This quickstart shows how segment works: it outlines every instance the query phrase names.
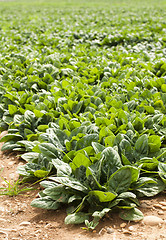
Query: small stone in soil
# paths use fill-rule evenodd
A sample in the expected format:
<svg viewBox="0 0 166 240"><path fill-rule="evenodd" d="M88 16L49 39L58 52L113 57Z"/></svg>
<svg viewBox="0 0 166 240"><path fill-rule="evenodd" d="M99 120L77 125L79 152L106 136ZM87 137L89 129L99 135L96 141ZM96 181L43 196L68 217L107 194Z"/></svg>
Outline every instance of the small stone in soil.
<svg viewBox="0 0 166 240"><path fill-rule="evenodd" d="M24 227L29 226L32 224L30 222L26 221L22 222L18 225L22 226L26 226Z"/></svg>
<svg viewBox="0 0 166 240"><path fill-rule="evenodd" d="M123 230L123 233L126 234L132 234L132 232L127 230Z"/></svg>
<svg viewBox="0 0 166 240"><path fill-rule="evenodd" d="M131 231L135 230L134 229L134 227L133 226L129 226L128 230Z"/></svg>
<svg viewBox="0 0 166 240"><path fill-rule="evenodd" d="M122 223L120 226L121 228L125 228L127 224L126 223Z"/></svg>
<svg viewBox="0 0 166 240"><path fill-rule="evenodd" d="M7 220L2 218L0 218L0 222L7 222Z"/></svg>
<svg viewBox="0 0 166 240"><path fill-rule="evenodd" d="M159 204L154 204L155 209L156 208L160 208L160 210L162 206Z"/></svg>
<svg viewBox="0 0 166 240"><path fill-rule="evenodd" d="M165 201L162 201L158 203L162 205L165 206L166 206L166 202Z"/></svg>
<svg viewBox="0 0 166 240"><path fill-rule="evenodd" d="M148 216L144 217L144 219L142 221L144 224L152 226L158 225L163 223L164 221L160 218L156 216Z"/></svg>
<svg viewBox="0 0 166 240"><path fill-rule="evenodd" d="M161 209L160 211L158 211L159 216L160 215L164 215L164 213Z"/></svg>
<svg viewBox="0 0 166 240"><path fill-rule="evenodd" d="M7 165L11 166L15 164L15 162L13 161L11 161L7 163L9 164Z"/></svg>
<svg viewBox="0 0 166 240"><path fill-rule="evenodd" d="M112 228L108 227L107 226L106 231L108 234L112 234L114 231Z"/></svg>
<svg viewBox="0 0 166 240"><path fill-rule="evenodd" d="M166 206L162 206L161 209L165 211L166 211Z"/></svg>
<svg viewBox="0 0 166 240"><path fill-rule="evenodd" d="M146 208L144 209L149 208L150 208L152 207L147 204L143 202L144 203L141 203L140 207L142 208Z"/></svg>

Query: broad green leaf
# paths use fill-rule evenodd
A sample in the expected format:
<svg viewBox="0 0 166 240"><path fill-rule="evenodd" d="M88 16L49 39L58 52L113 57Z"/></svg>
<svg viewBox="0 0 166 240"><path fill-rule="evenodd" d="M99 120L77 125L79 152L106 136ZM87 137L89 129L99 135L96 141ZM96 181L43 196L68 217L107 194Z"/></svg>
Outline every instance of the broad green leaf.
<svg viewBox="0 0 166 240"><path fill-rule="evenodd" d="M83 137L77 142L76 146L76 150L77 150L90 146L92 142L97 142L99 139L98 134L89 134Z"/></svg>
<svg viewBox="0 0 166 240"><path fill-rule="evenodd" d="M130 198L136 198L136 195L134 193L130 192L124 192L118 195L119 200L121 197L121 199Z"/></svg>
<svg viewBox="0 0 166 240"><path fill-rule="evenodd" d="M102 190L106 190L106 188L102 186L99 182L100 178L100 173L98 167L98 165L97 164L89 166L86 170L86 176L88 179L88 180L90 179L91 184L94 184L95 186L96 191L98 189Z"/></svg>
<svg viewBox="0 0 166 240"><path fill-rule="evenodd" d="M7 134L0 139L0 142L8 142L12 140L16 141L15 142L20 140L24 138L19 134L11 134L9 133Z"/></svg>
<svg viewBox="0 0 166 240"><path fill-rule="evenodd" d="M140 153L143 154L148 154L148 138L146 134L145 134L141 136L140 136L136 142L135 145L135 150Z"/></svg>
<svg viewBox="0 0 166 240"><path fill-rule="evenodd" d="M40 150L43 155L52 159L53 158L57 158L58 156L58 152L56 147L51 143L41 143L39 146L39 148Z"/></svg>
<svg viewBox="0 0 166 240"><path fill-rule="evenodd" d="M18 148L21 146L14 141L7 141L6 144L5 142L1 148L1 151L12 150L16 149L14 148ZM25 150L24 148L23 150Z"/></svg>
<svg viewBox="0 0 166 240"><path fill-rule="evenodd" d="M109 208L105 208L101 211L95 211L92 215L95 219L99 218L99 219L103 218L103 216L107 213L111 211L111 209Z"/></svg>
<svg viewBox="0 0 166 240"><path fill-rule="evenodd" d="M47 128L48 130L48 125L39 125L37 128L38 131L45 132L46 130Z"/></svg>
<svg viewBox="0 0 166 240"><path fill-rule="evenodd" d="M101 178L103 173L104 174L105 174L108 180L112 173L113 173L119 169L121 167L122 167L121 161L120 157L118 153L114 148L110 147L109 147L105 149L104 149L101 154L101 171L102 169Z"/></svg>
<svg viewBox="0 0 166 240"><path fill-rule="evenodd" d="M50 172L42 170L38 170L34 172L34 176L38 178L42 178L46 177L49 173Z"/></svg>
<svg viewBox="0 0 166 240"><path fill-rule="evenodd" d="M13 120L13 117L3 115L2 119L4 123L5 122L6 124L10 124Z"/></svg>
<svg viewBox="0 0 166 240"><path fill-rule="evenodd" d="M47 196L48 196L53 200L59 202L67 203L68 201L68 199L70 195L67 191L63 185L59 185L54 187L49 187L44 190L43 193Z"/></svg>
<svg viewBox="0 0 166 240"><path fill-rule="evenodd" d="M87 192L87 187L86 187L78 181L77 180L77 179L70 177L49 177L49 179L54 181L58 183L60 183L65 186L82 192Z"/></svg>
<svg viewBox="0 0 166 240"><path fill-rule="evenodd" d="M136 162L136 165L140 166L140 168L153 171L154 170L158 167L159 161L155 158L145 158L147 157L143 158Z"/></svg>
<svg viewBox="0 0 166 240"><path fill-rule="evenodd" d="M165 184L166 184L166 164L165 163L161 163L161 161L158 166L159 174L159 175Z"/></svg>
<svg viewBox="0 0 166 240"><path fill-rule="evenodd" d="M92 142L92 147L93 147L96 154L97 154L103 151L105 148L104 146L96 142Z"/></svg>
<svg viewBox="0 0 166 240"><path fill-rule="evenodd" d="M69 214L65 219L65 224L80 224L84 222L89 219L89 214L84 213L80 212L78 213Z"/></svg>
<svg viewBox="0 0 166 240"><path fill-rule="evenodd" d="M155 135L151 135L150 137L149 135L148 142L148 143L150 150L151 153L159 151L161 146L161 141L159 136Z"/></svg>
<svg viewBox="0 0 166 240"><path fill-rule="evenodd" d="M116 198L117 194L110 192L106 192L94 190L95 191L90 191L89 194L90 196L93 195L97 197L98 198L100 202L107 202L111 201Z"/></svg>
<svg viewBox="0 0 166 240"><path fill-rule="evenodd" d="M134 160L134 153L133 148L131 144L128 140L124 139L122 139L119 145L119 147L121 151L121 155L125 156L121 159L124 161L122 162L126 161L125 162L129 161L129 166L131 161L131 164ZM127 158L127 160L124 158L125 157Z"/></svg>
<svg viewBox="0 0 166 240"><path fill-rule="evenodd" d="M27 123L30 127L32 124L33 122L34 124L35 120L35 114L31 111L27 110L24 114L24 119L26 124Z"/></svg>
<svg viewBox="0 0 166 240"><path fill-rule="evenodd" d="M31 203L31 206L34 207L46 209L51 210L51 209L54 210L58 209L60 205L60 203L55 201L50 198L51 197L46 196L46 197L34 199Z"/></svg>
<svg viewBox="0 0 166 240"><path fill-rule="evenodd" d="M56 187L58 184L59 186L59 184L52 181L45 180L41 182L40 181L40 185L45 188L49 188Z"/></svg>
<svg viewBox="0 0 166 240"><path fill-rule="evenodd" d="M136 195L139 197L148 196L146 197L151 197L156 195L161 192L165 189L165 183L164 185L163 181L160 180L156 178L157 179L153 179L157 182L153 183L149 183L145 184L142 186L136 189Z"/></svg>
<svg viewBox="0 0 166 240"><path fill-rule="evenodd" d="M68 198L68 203L71 203L76 200L81 200L82 199L81 196L77 195L74 195Z"/></svg>
<svg viewBox="0 0 166 240"><path fill-rule="evenodd" d="M58 177L67 176L65 175L70 176L72 172L70 165L58 159L52 159L52 163L53 165L57 170L57 175Z"/></svg>
<svg viewBox="0 0 166 240"><path fill-rule="evenodd" d="M25 147L27 151L32 152L33 151L33 147L34 149L38 144L40 142L36 141L32 141L22 140L17 142L20 146ZM38 151L39 153L41 152L39 151Z"/></svg>
<svg viewBox="0 0 166 240"><path fill-rule="evenodd" d="M148 177L140 177L137 181L133 182L132 187L132 188L136 189L146 184L151 183L156 183L155 179Z"/></svg>
<svg viewBox="0 0 166 240"><path fill-rule="evenodd" d="M136 208L131 208L133 209L125 210L121 211L119 215L121 219L128 221L139 221L143 219L144 217L143 213L138 209Z"/></svg>
<svg viewBox="0 0 166 240"><path fill-rule="evenodd" d="M132 124L133 124L133 125L135 129L135 130L140 131L142 130L144 126L144 122L143 121L140 117L136 117Z"/></svg>
<svg viewBox="0 0 166 240"><path fill-rule="evenodd" d="M27 153L23 153L25 154L21 155L21 158L28 162L31 162L38 159L39 155L39 153L33 152L29 152Z"/></svg>
<svg viewBox="0 0 166 240"><path fill-rule="evenodd" d="M123 192L126 192L129 188L131 184L131 182L132 176L131 171L129 167L122 167L113 174L111 176L109 179L107 185L108 183L108 190L110 191L114 191L114 192L119 194Z"/></svg>
<svg viewBox="0 0 166 240"><path fill-rule="evenodd" d="M9 109L9 113L10 115L14 115L18 110L18 108L14 105L9 105L8 108Z"/></svg>
<svg viewBox="0 0 166 240"><path fill-rule="evenodd" d="M70 162L70 165L73 171L74 171L81 166L85 166L86 168L91 165L91 161L83 154L81 153L77 153L72 162L71 164Z"/></svg>

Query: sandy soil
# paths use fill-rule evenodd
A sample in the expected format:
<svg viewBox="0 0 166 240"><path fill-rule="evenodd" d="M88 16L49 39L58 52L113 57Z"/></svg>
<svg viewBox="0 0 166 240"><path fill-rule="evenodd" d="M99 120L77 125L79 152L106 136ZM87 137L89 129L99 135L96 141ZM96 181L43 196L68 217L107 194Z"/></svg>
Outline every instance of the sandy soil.
<svg viewBox="0 0 166 240"><path fill-rule="evenodd" d="M74 225L64 225L64 219L66 215L65 209L54 211L48 211L41 209L32 208L30 205L31 201L36 197L39 190L39 186L37 186L38 190L27 192L25 194L19 195L13 197L1 195L0 198L0 239L19 240L45 240L43 239L52 240L97 240L117 240L121 239L125 240L129 239L140 240L151 240L166 239L166 211L166 207L161 208L160 202L166 202L166 192L164 192L158 196L152 199L140 199L141 206L140 209L144 214L145 217L150 215L157 216L164 220L165 222L154 226L147 225L140 222L136 223L130 222L125 222L119 218L117 213L112 214L109 218L102 219L96 230L92 232L88 232L80 228L84 225L72 226ZM18 175L16 173L17 166L24 163L20 159L20 157L14 153L6 154L0 152L0 171L1 169L0 177L0 188L5 186L4 179L13 181L18 179Z"/></svg>

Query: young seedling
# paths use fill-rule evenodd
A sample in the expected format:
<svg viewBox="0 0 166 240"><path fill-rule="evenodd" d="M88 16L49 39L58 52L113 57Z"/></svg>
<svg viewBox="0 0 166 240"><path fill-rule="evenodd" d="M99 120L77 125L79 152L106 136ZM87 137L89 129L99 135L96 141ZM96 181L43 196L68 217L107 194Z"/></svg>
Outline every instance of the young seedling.
<svg viewBox="0 0 166 240"><path fill-rule="evenodd" d="M5 180L1 175L0 177L6 184L6 186L4 187L0 187L0 195L16 196L16 195L27 192L28 191L35 190L35 188L25 186L25 185L26 184L22 185L22 182L19 178L17 181L13 181L9 180L10 181ZM3 170L4 169L1 169L1 173Z"/></svg>

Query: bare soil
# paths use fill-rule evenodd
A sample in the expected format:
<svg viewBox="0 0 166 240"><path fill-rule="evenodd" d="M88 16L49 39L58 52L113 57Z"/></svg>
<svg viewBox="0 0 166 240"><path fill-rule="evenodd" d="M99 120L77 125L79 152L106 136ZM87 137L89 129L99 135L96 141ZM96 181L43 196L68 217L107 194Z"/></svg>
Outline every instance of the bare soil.
<svg viewBox="0 0 166 240"><path fill-rule="evenodd" d="M113 213L110 217L102 219L100 223L92 233L82 229L83 225L79 225L75 226L71 225L65 225L64 222L66 215L65 209L61 209L56 211L48 211L41 209L32 208L30 205L31 201L36 197L40 187L37 185L37 190L24 193L13 197L1 195L0 198L0 239L19 240L62 240L117 240L121 239L126 240L153 240L166 239L166 221L164 223L153 226L146 225L141 222L133 223L135 222L126 222L120 219L117 213ZM6 186L4 179L12 181L19 180L16 171L18 165L24 164L18 155L14 153L7 154L0 152L0 165L1 175L0 182L0 188ZM166 208L161 209L159 203L162 202L166 202L166 192L164 192L153 199L141 199L140 201L141 205L140 210L147 216L151 215L160 217L161 219L166 220Z"/></svg>

